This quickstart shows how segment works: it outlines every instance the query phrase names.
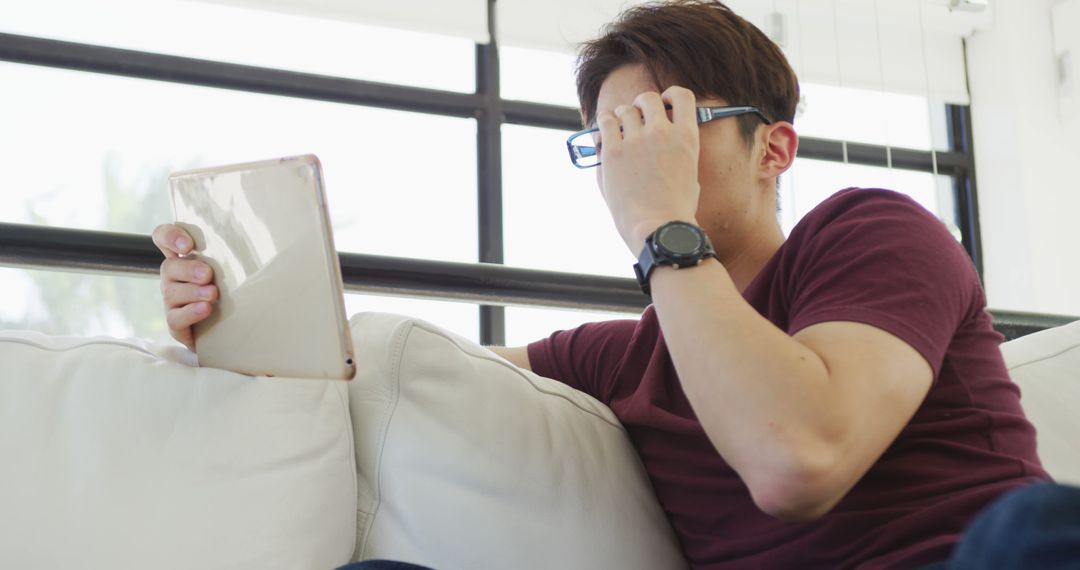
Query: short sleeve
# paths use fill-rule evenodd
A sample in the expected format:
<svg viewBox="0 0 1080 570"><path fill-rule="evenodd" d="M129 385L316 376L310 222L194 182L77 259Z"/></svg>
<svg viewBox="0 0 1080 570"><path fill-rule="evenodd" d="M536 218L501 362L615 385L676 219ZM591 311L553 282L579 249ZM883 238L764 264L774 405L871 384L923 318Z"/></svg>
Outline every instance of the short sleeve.
<svg viewBox="0 0 1080 570"><path fill-rule="evenodd" d="M527 349L532 370L539 375L557 380L604 401L600 395L606 392L604 388L613 377L628 348L637 324L635 320L614 320L581 325L574 329L556 332L546 338L528 345Z"/></svg>
<svg viewBox="0 0 1080 570"><path fill-rule="evenodd" d="M940 221L907 196L890 191L853 189L839 193L813 222L788 238L798 242L799 252L791 273L788 334L793 334L814 324L831 321L854 321L877 327L903 340L924 356L938 376L950 343L961 323L972 314L973 307L982 297L978 277L968 255Z"/></svg>

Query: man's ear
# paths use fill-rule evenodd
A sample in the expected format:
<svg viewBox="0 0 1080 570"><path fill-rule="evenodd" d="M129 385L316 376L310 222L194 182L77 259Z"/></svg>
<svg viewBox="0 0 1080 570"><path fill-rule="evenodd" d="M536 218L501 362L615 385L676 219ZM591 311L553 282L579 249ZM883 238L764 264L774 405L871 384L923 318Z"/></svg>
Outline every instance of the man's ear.
<svg viewBox="0 0 1080 570"><path fill-rule="evenodd" d="M759 167L760 177L766 179L776 178L788 170L791 166L796 155L798 147L798 136L792 124L788 122L781 121L769 125L765 125L762 132L761 147L765 151L760 154Z"/></svg>

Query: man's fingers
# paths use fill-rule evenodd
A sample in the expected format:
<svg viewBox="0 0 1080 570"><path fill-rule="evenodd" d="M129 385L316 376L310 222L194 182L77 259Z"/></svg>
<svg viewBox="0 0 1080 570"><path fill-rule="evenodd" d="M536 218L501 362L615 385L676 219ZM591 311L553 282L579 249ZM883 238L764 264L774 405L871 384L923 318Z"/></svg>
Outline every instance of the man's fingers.
<svg viewBox="0 0 1080 570"><path fill-rule="evenodd" d="M205 319L211 313L211 305L207 302L201 302L166 311L166 319L170 335L194 352L195 344L191 326Z"/></svg>
<svg viewBox="0 0 1080 570"><path fill-rule="evenodd" d="M634 106L639 109L644 119L645 126L653 125L657 125L669 122L663 100L661 98L660 94L651 91L639 94L634 101Z"/></svg>
<svg viewBox="0 0 1080 570"><path fill-rule="evenodd" d="M218 289L213 285L199 285L190 283L164 282L163 288L163 295L166 308L171 309L178 308L190 304L202 301L212 302L217 300L218 296Z"/></svg>
<svg viewBox="0 0 1080 570"><path fill-rule="evenodd" d="M186 336L190 337L190 327L208 317L211 313L211 306L209 302L199 302L186 305L182 307L171 309L166 312L166 321L171 333L173 337L190 346L194 343L184 342L180 337L185 335L185 329L187 329Z"/></svg>
<svg viewBox="0 0 1080 570"><path fill-rule="evenodd" d="M193 283L201 285L210 284L213 280L213 269L204 262L192 259L172 257L165 260L161 265L160 270L163 286L170 282Z"/></svg>
<svg viewBox="0 0 1080 570"><path fill-rule="evenodd" d="M190 351L195 351L195 346L193 334L191 328L176 330L170 328L170 335L175 339L187 347Z"/></svg>
<svg viewBox="0 0 1080 570"><path fill-rule="evenodd" d="M621 148L622 138L622 134L619 127L619 119L611 112L604 111L598 114L596 120L597 127L600 132L600 138L599 142L602 146L597 149L604 153L608 153ZM603 160L603 154L600 159Z"/></svg>
<svg viewBox="0 0 1080 570"><path fill-rule="evenodd" d="M194 337L191 329L192 325L207 318L212 312L212 301L217 299L219 290L212 284L213 270L204 262L178 257L190 253L194 245L193 239L184 229L174 224L163 224L156 227L152 234L153 241L166 258L160 268L163 296L166 308L166 321L171 336L191 350L195 350Z"/></svg>
<svg viewBox="0 0 1080 570"><path fill-rule="evenodd" d="M153 242L166 257L173 257L190 253L194 244L190 235L180 227L174 224L163 224L156 227L152 234Z"/></svg>
<svg viewBox="0 0 1080 570"><path fill-rule="evenodd" d="M614 111L620 122L622 130L623 138L630 138L635 136L641 132L643 128L643 124L641 110L632 105L619 105Z"/></svg>
<svg viewBox="0 0 1080 570"><path fill-rule="evenodd" d="M671 86L660 95L662 101L672 107L672 121L676 124L692 126L696 126L697 122L696 105L696 98L693 92L683 87L677 86Z"/></svg>

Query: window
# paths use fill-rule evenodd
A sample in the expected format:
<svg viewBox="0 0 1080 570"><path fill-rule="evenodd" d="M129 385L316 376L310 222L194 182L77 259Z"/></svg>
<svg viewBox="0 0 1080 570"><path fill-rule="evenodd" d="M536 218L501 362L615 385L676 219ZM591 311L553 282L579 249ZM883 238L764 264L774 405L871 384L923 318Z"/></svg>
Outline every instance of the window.
<svg viewBox="0 0 1080 570"><path fill-rule="evenodd" d="M0 23L0 32L194 58L460 92L471 92L475 87L474 44L466 39L224 5L210 2L171 0L140 1L136 0L36 0L5 11ZM409 46L409 49L387 49L387 46Z"/></svg>
<svg viewBox="0 0 1080 570"><path fill-rule="evenodd" d="M346 314L351 316L359 312L378 312L400 314L424 320L476 342L480 342L479 325L477 317L477 305L473 304L400 297L396 297L351 293L347 293L345 297Z"/></svg>
<svg viewBox="0 0 1080 570"><path fill-rule="evenodd" d="M8 301L0 304L0 330L17 329L40 331L47 334L71 336L98 336L135 337L164 340L169 338L157 279L138 276L102 275L61 271L30 270L0 267L0 294Z"/></svg>
<svg viewBox="0 0 1080 570"><path fill-rule="evenodd" d="M596 184L595 173L572 168L566 157L564 142L571 129L564 131L507 124L503 129L503 161L505 258L507 264L539 269L631 277L634 258L618 236ZM945 106L930 104L925 97L803 83L803 111L794 123L802 138L835 140L917 150L945 150ZM780 224L786 236L802 217L831 194L848 187L887 188L907 194L945 222L960 239L954 203L953 178L925 172L798 158L790 171L780 178ZM504 98L570 106L577 106L572 73L575 59L571 55L507 47L500 49ZM522 344L539 339L552 331L603 318L619 318L619 314L592 314L535 308L511 308L506 311L507 344Z"/></svg>
<svg viewBox="0 0 1080 570"><path fill-rule="evenodd" d="M171 217L165 179L173 170L305 153L319 154L324 166L337 247L343 251L440 261L477 262L479 243L485 243L485 259L501 256L509 266L631 279L634 259L615 230L591 172L574 169L566 158L564 141L577 127L573 55L501 46L501 97L529 110L527 124L506 124L485 98L467 96L476 88L477 53L489 49L464 40L199 2L107 0L89 6L75 0L42 0L5 16L0 32L69 41L199 59L212 85L233 85L208 62L228 62L338 77L352 89L377 89L371 81L416 88L395 92L411 98L413 113L308 99L301 92L289 97L28 65L16 55L0 65L6 105L0 109L0 164L9 174L9 188L0 194L0 222L142 233ZM19 302L4 304L3 323L71 334L107 334L159 337L164 331L156 280L130 275L90 275L40 270L2 269L3 292ZM805 111L795 122L803 140L828 150L838 141L904 149L929 159L931 149L953 155L950 164L963 164L962 149L949 149L946 127L966 128L952 109L919 97L805 84ZM886 187L907 193L954 228L965 227L968 251L978 251L967 193L954 193L971 181L961 167L935 173L845 164L841 157L819 151L813 159L802 156L782 179L780 223L786 232L822 199L847 186ZM486 343L523 344L583 322L636 316L634 307L626 313L591 313L526 306L497 311L479 311L473 303L418 300L348 293L349 312L372 310L412 314ZM496 180L501 171L502 218L482 220L476 204L480 186ZM477 152L494 126L501 134L501 164ZM137 307L127 315L109 300L119 295L147 297L146 319ZM79 301L82 313L51 297L58 290ZM198 21L201 41L191 42L189 32ZM79 49L52 42L51 50ZM238 42L237 22L246 30Z"/></svg>
<svg viewBox="0 0 1080 570"><path fill-rule="evenodd" d="M822 201L841 189L849 187L882 188L898 191L908 195L929 211L944 221L954 233L958 232L952 199L951 179L944 176L935 176L931 173L874 167L798 158L787 175L781 177L780 202L780 222L786 236L800 219Z"/></svg>
<svg viewBox="0 0 1080 570"><path fill-rule="evenodd" d="M578 102L574 78L575 58L569 54L514 47L500 47L499 54L500 58L501 92L504 99L536 102L578 108Z"/></svg>
<svg viewBox="0 0 1080 570"><path fill-rule="evenodd" d="M34 330L53 335L135 337L163 341L170 341L159 291L159 282L155 277L106 275L60 271L33 270L0 267L0 294L4 299L21 301L0 304L0 330ZM351 293L346 293L345 300L347 315L370 311L396 313L422 319L478 342L479 336L476 304L447 302Z"/></svg>
<svg viewBox="0 0 1080 570"><path fill-rule="evenodd" d="M0 109L0 123L19 136L0 137L0 163L9 174L10 188L0 195L0 221L143 233L172 218L166 182L170 171L315 152L323 163L336 245L342 251L468 262L476 262L476 172L475 121L346 105L12 64L0 64L0 78L8 104Z"/></svg>
<svg viewBox="0 0 1080 570"><path fill-rule="evenodd" d="M596 172L574 168L568 160L565 143L568 132L542 128L507 125L503 127L503 162L505 262L509 265L556 271L607 275L621 277L633 277L631 266L635 261L616 230L596 183Z"/></svg>
<svg viewBox="0 0 1080 570"><path fill-rule="evenodd" d="M944 105L930 105L926 97L805 83L800 84L804 112L797 118L795 124L800 136L829 139L922 150L946 150L944 132Z"/></svg>

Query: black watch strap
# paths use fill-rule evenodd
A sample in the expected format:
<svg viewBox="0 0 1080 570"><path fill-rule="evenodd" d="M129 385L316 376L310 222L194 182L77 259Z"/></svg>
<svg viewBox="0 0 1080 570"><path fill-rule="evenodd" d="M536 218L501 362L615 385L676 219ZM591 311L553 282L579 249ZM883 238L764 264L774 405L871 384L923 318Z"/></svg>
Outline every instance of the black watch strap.
<svg viewBox="0 0 1080 570"><path fill-rule="evenodd" d="M633 267L637 281L644 294L651 296L651 291L649 279L656 265L656 259L652 252L652 241L655 233L647 237L642 251L638 258L638 262Z"/></svg>
<svg viewBox="0 0 1080 570"><path fill-rule="evenodd" d="M705 231L695 225L679 221L665 223L646 238L645 244L634 268L636 278L645 295L651 295L650 280L651 274L657 266L669 266L679 268L695 266L710 257L715 257L715 252Z"/></svg>

